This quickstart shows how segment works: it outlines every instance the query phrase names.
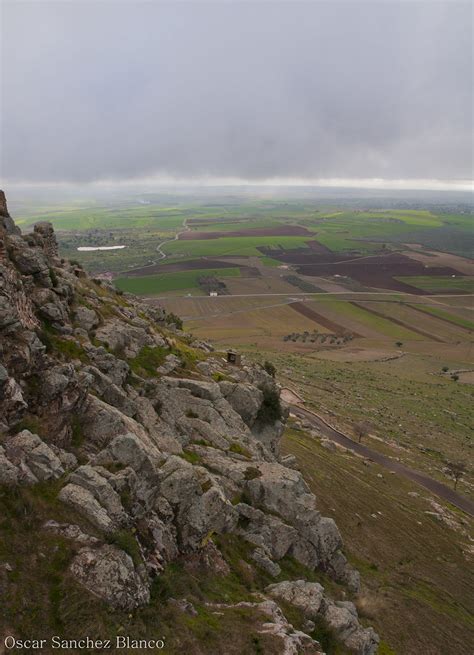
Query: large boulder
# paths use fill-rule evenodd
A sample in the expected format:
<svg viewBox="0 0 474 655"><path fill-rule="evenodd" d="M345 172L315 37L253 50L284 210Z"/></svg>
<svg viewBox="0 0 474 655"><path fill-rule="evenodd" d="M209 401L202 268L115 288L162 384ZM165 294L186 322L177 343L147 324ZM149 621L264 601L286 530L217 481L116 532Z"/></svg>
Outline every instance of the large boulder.
<svg viewBox="0 0 474 655"><path fill-rule="evenodd" d="M274 598L286 601L299 609L303 613L306 618L312 619L316 618L320 611L324 600L324 589L319 583L309 582L305 580L297 580L295 581L286 581L268 586L265 591Z"/></svg>
<svg viewBox="0 0 474 655"><path fill-rule="evenodd" d="M152 444L151 440L144 427L118 409L112 406L93 395L89 395L85 406L82 413L82 423L83 433L89 450L101 450L106 446L117 436L122 434L133 433L145 444Z"/></svg>
<svg viewBox="0 0 474 655"><path fill-rule="evenodd" d="M130 370L129 365L123 360L111 354L102 346L98 347L88 345L84 345L85 349L90 360L100 371L108 376L115 385L120 386L125 382Z"/></svg>
<svg viewBox="0 0 474 655"><path fill-rule="evenodd" d="M70 568L72 574L91 594L104 600L117 609L129 611L148 603L150 599L149 582L143 565L136 566L130 556L122 550L112 545L104 545L100 548L83 548L74 559Z"/></svg>
<svg viewBox="0 0 474 655"><path fill-rule="evenodd" d="M106 478L95 468L89 465L83 465L78 468L70 475L69 480L71 484L76 485L90 492L97 501L106 511L114 525L119 526L127 523L127 515L122 505L120 497Z"/></svg>
<svg viewBox="0 0 474 655"><path fill-rule="evenodd" d="M23 394L23 390L13 377L9 377L6 370L2 365L0 373L0 422L4 422L4 430L6 431L10 425L17 423L23 416L28 406ZM0 423L0 432L3 431Z"/></svg>
<svg viewBox="0 0 474 655"><path fill-rule="evenodd" d="M233 383L228 381L224 381L219 384L221 392L224 397L234 410L241 416L243 420L249 427L253 426L263 400L263 393L257 388L250 384L238 383Z"/></svg>
<svg viewBox="0 0 474 655"><path fill-rule="evenodd" d="M4 448L0 445L0 485L11 486L17 484L19 481L19 469L6 457Z"/></svg>
<svg viewBox="0 0 474 655"><path fill-rule="evenodd" d="M295 528L285 523L277 517L272 515L266 514L260 510L244 503L238 503L236 509L241 517L240 524L244 526L239 528L238 531L246 540L258 546L264 546L272 558L278 560L284 557L290 550L298 538L298 534Z"/></svg>
<svg viewBox="0 0 474 655"><path fill-rule="evenodd" d="M111 518L104 507L102 507L91 492L87 488L70 483L61 489L58 498L85 518L93 525L100 530L106 533L113 533L118 527Z"/></svg>
<svg viewBox="0 0 474 655"><path fill-rule="evenodd" d="M74 311L74 320L77 325L88 332L95 328L99 325L99 318L94 310L86 307L80 304Z"/></svg>
<svg viewBox="0 0 474 655"><path fill-rule="evenodd" d="M31 472L36 479L40 481L59 478L65 472L60 460L49 446L41 440L39 436L27 430L23 430L6 441L6 453L11 462L17 466L24 464Z"/></svg>
<svg viewBox="0 0 474 655"><path fill-rule="evenodd" d="M114 318L107 321L96 330L96 339L108 345L111 350L115 352L130 358L136 357L144 346L155 346L166 347L166 343L164 339L150 330L150 328L140 327L130 324L118 318Z"/></svg>
<svg viewBox="0 0 474 655"><path fill-rule="evenodd" d="M372 628L362 628L359 623L358 618L357 611L353 603L340 601L333 602L327 600L323 615L324 619L328 626L341 641L352 651L358 655L373 655L377 652L379 641L379 637Z"/></svg>
<svg viewBox="0 0 474 655"><path fill-rule="evenodd" d="M231 531L237 524L238 514L219 487L213 485L206 470L200 467L194 466L179 457L171 456L160 470L161 479L160 492L167 500L174 509L176 525L180 542L182 547L194 549L200 546L203 540L214 532L219 533Z"/></svg>
<svg viewBox="0 0 474 655"><path fill-rule="evenodd" d="M47 273L49 278L49 266L45 254L41 249L30 247L26 241L20 236L11 234L8 239L9 247L9 256L21 274L26 275L32 275L41 279ZM50 287L53 285L50 282Z"/></svg>

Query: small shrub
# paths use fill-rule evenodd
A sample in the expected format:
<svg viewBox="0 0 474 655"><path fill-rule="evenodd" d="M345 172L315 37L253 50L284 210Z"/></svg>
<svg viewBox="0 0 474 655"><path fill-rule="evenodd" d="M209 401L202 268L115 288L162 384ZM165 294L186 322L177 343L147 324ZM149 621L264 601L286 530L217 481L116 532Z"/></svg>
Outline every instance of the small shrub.
<svg viewBox="0 0 474 655"><path fill-rule="evenodd" d="M201 487L203 493L207 492L213 485L212 484L211 480L208 480L202 484Z"/></svg>
<svg viewBox="0 0 474 655"><path fill-rule="evenodd" d="M186 417L194 419L199 418L199 415L195 412L191 410L187 410L186 413Z"/></svg>
<svg viewBox="0 0 474 655"><path fill-rule="evenodd" d="M134 535L130 532L126 530L120 530L122 531L117 531L107 536L107 542L116 546L127 553L132 559L135 565L140 564L142 560L138 543Z"/></svg>
<svg viewBox="0 0 474 655"><path fill-rule="evenodd" d="M229 451L234 453L239 454L249 459L251 458L251 455L249 451L241 446L240 444L236 443L232 443L230 447L229 446Z"/></svg>
<svg viewBox="0 0 474 655"><path fill-rule="evenodd" d="M78 417L74 415L71 422L71 430L72 434L71 439L71 445L76 448L80 448L84 440L84 436L82 426Z"/></svg>
<svg viewBox="0 0 474 655"><path fill-rule="evenodd" d="M262 426L272 424L281 419L282 415L282 411L279 394L276 389L264 387L263 392L263 401L256 418L256 422Z"/></svg>
<svg viewBox="0 0 474 655"><path fill-rule="evenodd" d="M163 402L159 399L155 399L152 404L155 411L158 416L161 416L162 411L163 407Z"/></svg>
<svg viewBox="0 0 474 655"><path fill-rule="evenodd" d="M166 323L170 325L170 324L174 324L178 330L182 330L183 328L183 322L181 318L175 314L171 312L171 313L166 314Z"/></svg>
<svg viewBox="0 0 474 655"><path fill-rule="evenodd" d="M264 370L272 377L274 378L276 374L276 368L273 363L267 360L266 360L263 365Z"/></svg>
<svg viewBox="0 0 474 655"><path fill-rule="evenodd" d="M231 504L235 506L241 502L242 502L242 497L240 493L238 494L236 494L231 500Z"/></svg>
<svg viewBox="0 0 474 655"><path fill-rule="evenodd" d="M193 452L187 451L184 451L178 455L183 459L192 464L199 464L202 460L199 454Z"/></svg>
<svg viewBox="0 0 474 655"><path fill-rule="evenodd" d="M144 346L135 358L129 360L128 362L132 371L138 375L149 377L156 376L157 374L156 369L163 364L165 358L169 352L166 348L159 346Z"/></svg>
<svg viewBox="0 0 474 655"><path fill-rule="evenodd" d="M49 269L49 273L50 277L52 283L55 288L58 286L58 278L56 273L54 269L50 267Z"/></svg>
<svg viewBox="0 0 474 655"><path fill-rule="evenodd" d="M262 475L261 471L257 468L251 466L246 468L244 475L245 480L252 480L262 476Z"/></svg>

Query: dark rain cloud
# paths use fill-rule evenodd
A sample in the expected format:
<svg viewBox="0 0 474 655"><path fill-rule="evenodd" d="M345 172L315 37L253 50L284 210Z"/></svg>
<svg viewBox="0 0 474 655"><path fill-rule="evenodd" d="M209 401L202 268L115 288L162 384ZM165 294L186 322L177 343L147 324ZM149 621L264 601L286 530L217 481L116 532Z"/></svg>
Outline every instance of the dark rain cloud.
<svg viewBox="0 0 474 655"><path fill-rule="evenodd" d="M2 14L1 174L8 180L89 182L106 178L121 179L168 175L187 178L197 176L230 176L256 180L274 177L341 178L415 178L466 179L472 177L472 127L471 4L455 2L249 2L127 2L103 0L98 2L6 2Z"/></svg>

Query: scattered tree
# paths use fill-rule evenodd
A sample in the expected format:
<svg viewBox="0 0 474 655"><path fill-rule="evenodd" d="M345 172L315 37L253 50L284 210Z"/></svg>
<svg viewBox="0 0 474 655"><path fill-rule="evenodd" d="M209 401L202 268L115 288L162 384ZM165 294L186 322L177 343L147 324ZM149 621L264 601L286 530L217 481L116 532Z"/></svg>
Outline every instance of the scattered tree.
<svg viewBox="0 0 474 655"><path fill-rule="evenodd" d="M399 349L403 344L403 342L398 341L397 343L396 341L396 345Z"/></svg>
<svg viewBox="0 0 474 655"><path fill-rule="evenodd" d="M459 375L455 374L453 374L452 373L451 378L454 382L457 382L459 379Z"/></svg>
<svg viewBox="0 0 474 655"><path fill-rule="evenodd" d="M370 430L370 424L366 421L359 421L354 424L353 429L354 433L357 438L359 443L361 443L362 439L368 435Z"/></svg>
<svg viewBox="0 0 474 655"><path fill-rule="evenodd" d="M446 470L449 476L453 479L454 485L454 489L456 489L458 481L461 479L466 472L467 468L465 462L459 461L455 461L453 462L448 462L447 465Z"/></svg>
<svg viewBox="0 0 474 655"><path fill-rule="evenodd" d="M442 372L446 373L447 371L448 373L449 367L447 366L443 366L442 368Z"/></svg>

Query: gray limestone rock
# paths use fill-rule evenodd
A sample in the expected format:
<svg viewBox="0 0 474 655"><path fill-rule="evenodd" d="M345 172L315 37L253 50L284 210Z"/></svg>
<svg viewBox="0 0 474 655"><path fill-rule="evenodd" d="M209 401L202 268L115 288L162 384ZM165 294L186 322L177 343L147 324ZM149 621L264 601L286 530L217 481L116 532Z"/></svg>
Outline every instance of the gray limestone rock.
<svg viewBox="0 0 474 655"><path fill-rule="evenodd" d="M71 573L89 592L111 604L114 608L129 611L148 603L150 599L149 582L143 565L135 566L133 560L127 553L112 545L104 545L97 549L87 547L82 549L74 559L70 567Z"/></svg>
<svg viewBox="0 0 474 655"><path fill-rule="evenodd" d="M41 439L38 435L33 434L27 430L23 430L9 439L6 443L6 453L10 460L18 466L21 462L25 464L35 477L39 480L57 479L64 474L64 469L59 459L50 447L45 443Z"/></svg>

